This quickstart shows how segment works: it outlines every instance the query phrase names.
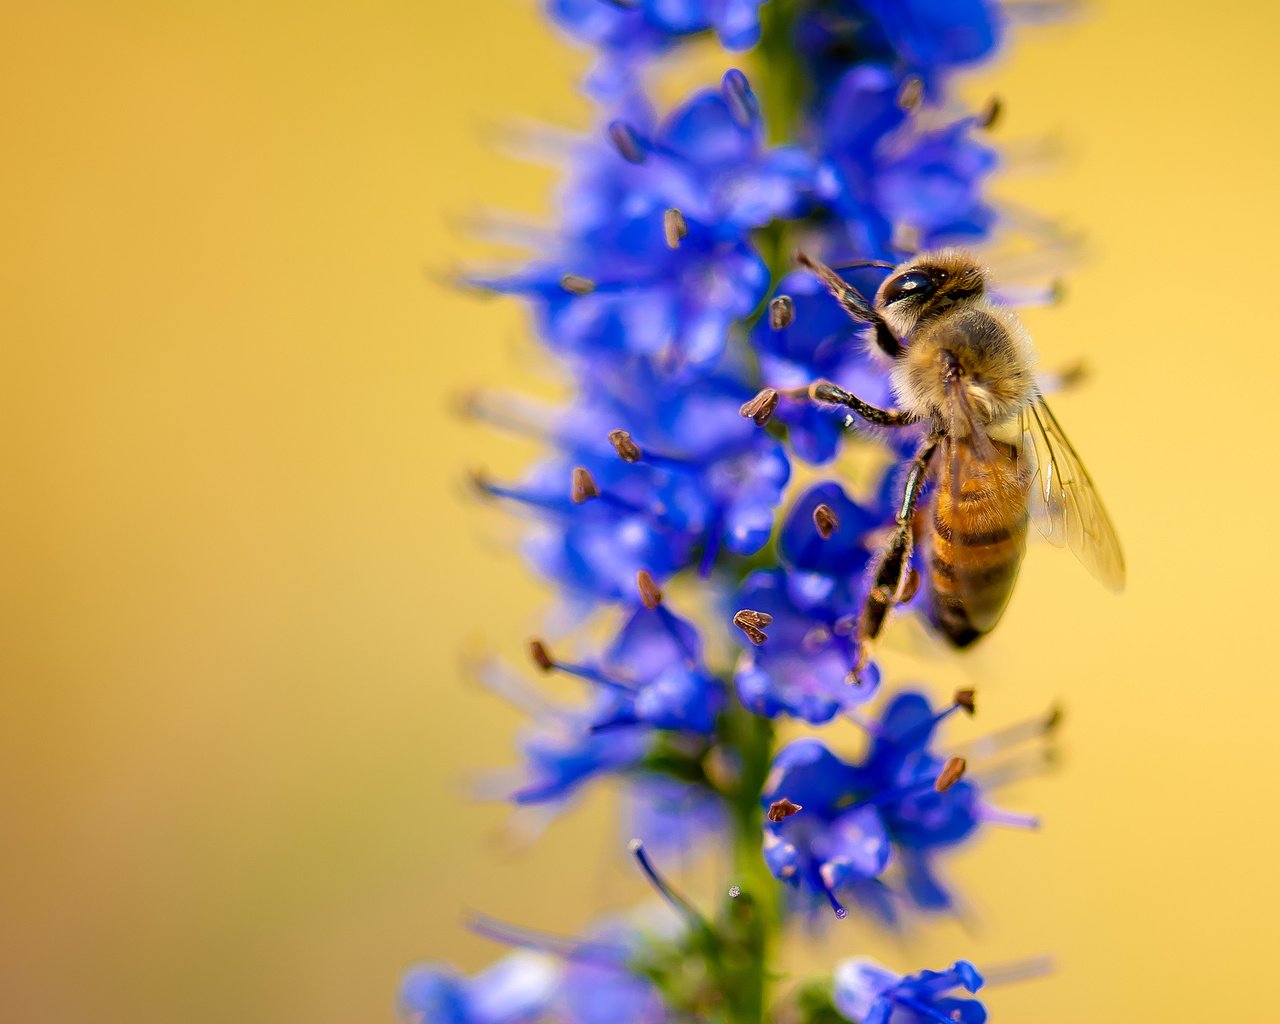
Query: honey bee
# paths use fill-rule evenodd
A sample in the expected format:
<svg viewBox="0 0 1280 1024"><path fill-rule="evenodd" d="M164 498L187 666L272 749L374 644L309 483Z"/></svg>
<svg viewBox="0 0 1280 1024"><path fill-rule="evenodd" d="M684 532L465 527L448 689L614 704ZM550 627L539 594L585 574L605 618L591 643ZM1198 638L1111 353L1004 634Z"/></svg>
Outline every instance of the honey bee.
<svg viewBox="0 0 1280 1024"><path fill-rule="evenodd" d="M911 568L912 545L919 542L924 570L925 610L929 622L956 647L965 648L994 628L1009 601L1023 556L1029 520L1055 545L1069 547L1101 582L1117 592L1124 587L1125 565L1117 536L1089 475L1036 386L1030 338L1015 313L989 298L985 271L970 254L955 248L924 253L892 268L871 303L829 267L800 253L796 259L816 274L855 322L870 327L872 347L890 364L890 379L899 409L879 409L825 380L786 394L790 397L844 406L861 419L882 428L924 427L924 434L906 471L901 499L889 539L873 563L871 582L857 623L863 652L879 634L890 607L911 599L920 580ZM767 387L741 411L763 425L777 405L778 392ZM927 484L927 501L917 539L916 511Z"/></svg>

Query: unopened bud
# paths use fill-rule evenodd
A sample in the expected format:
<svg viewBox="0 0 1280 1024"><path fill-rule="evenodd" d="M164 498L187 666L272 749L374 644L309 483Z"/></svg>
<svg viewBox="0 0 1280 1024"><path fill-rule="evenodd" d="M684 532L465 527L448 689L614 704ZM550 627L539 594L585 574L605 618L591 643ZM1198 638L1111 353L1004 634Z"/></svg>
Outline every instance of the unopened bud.
<svg viewBox="0 0 1280 1024"><path fill-rule="evenodd" d="M951 756L943 767L934 784L935 790L940 793L946 792L963 777L966 767L966 762L964 758L957 756Z"/></svg>
<svg viewBox="0 0 1280 1024"><path fill-rule="evenodd" d="M745 418L751 419L757 426L764 426L769 422L778 404L779 396L775 389L766 387L759 392L755 397L740 407L740 414Z"/></svg>
<svg viewBox="0 0 1280 1024"><path fill-rule="evenodd" d="M598 486L589 471L583 467L575 467L572 473L571 498L575 504L580 504L590 499L598 497L600 493Z"/></svg>

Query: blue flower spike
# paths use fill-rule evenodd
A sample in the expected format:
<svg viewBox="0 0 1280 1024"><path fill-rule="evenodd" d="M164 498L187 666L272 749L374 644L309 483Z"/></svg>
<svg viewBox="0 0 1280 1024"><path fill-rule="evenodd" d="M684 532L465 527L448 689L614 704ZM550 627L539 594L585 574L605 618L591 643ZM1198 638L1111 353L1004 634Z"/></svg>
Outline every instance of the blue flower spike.
<svg viewBox="0 0 1280 1024"><path fill-rule="evenodd" d="M1042 221L990 201L985 189L998 160L989 130L999 106L967 114L951 91L954 73L992 55L1014 22L1059 5L1038 0L544 0L549 20L595 56L584 85L594 108L588 133L544 137L565 168L552 225L506 234L529 251L511 264L469 276L470 284L520 300L567 397L557 406L486 392L468 398L467 414L542 446L541 459L519 477L475 479L480 494L523 519L522 553L558 599L545 639L530 640L525 675L490 664L485 681L530 716L519 773L500 786L524 818L548 819L601 784L620 790L634 862L675 916L657 907L662 928L613 921L577 939L476 919L475 931L519 951L471 978L434 963L412 969L400 993L403 1012L417 1024L660 1024L675 1020L833 1020L837 1011L856 1024L982 1024L981 977L969 962L906 976L854 959L791 994L774 988L768 955L784 922L867 916L895 926L906 912L950 910L954 899L935 869L940 856L990 825L1035 825L989 802L996 787L1044 767L1012 747L1050 732L1056 717L1005 729L955 750L938 742L948 718L975 710L972 690L939 707L922 687L881 697L880 672L859 626L887 534L899 513L902 473L876 468L904 461L924 427L882 430L811 398L814 382L827 381L883 409L896 406L891 369L863 320L851 320L797 249L819 256L864 297L920 247L985 244L998 226L1013 243L1053 240ZM754 52L754 82L725 54L719 78L660 105L650 90L675 54L694 44ZM704 915L658 865L731 855L720 902ZM779 739L797 720L812 732L843 719L866 731L865 750L849 757L829 734ZM1049 294L1040 282L1019 281L991 297L1001 303ZM791 481L796 465L827 466L846 454L839 476Z"/></svg>

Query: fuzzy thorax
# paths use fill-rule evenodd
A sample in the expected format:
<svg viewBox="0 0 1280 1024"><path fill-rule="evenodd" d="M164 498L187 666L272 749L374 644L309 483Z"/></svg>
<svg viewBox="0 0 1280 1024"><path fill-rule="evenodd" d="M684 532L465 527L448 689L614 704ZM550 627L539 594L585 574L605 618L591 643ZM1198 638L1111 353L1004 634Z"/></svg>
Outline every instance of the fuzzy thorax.
<svg viewBox="0 0 1280 1024"><path fill-rule="evenodd" d="M1031 399L1034 390L1033 361L1028 337L1016 314L983 298L958 306L917 326L893 371L892 381L899 403L920 418L943 420L954 435L968 432L964 423L954 423L948 396L948 376L958 368L960 383L975 415L983 426L994 427L1014 419Z"/></svg>

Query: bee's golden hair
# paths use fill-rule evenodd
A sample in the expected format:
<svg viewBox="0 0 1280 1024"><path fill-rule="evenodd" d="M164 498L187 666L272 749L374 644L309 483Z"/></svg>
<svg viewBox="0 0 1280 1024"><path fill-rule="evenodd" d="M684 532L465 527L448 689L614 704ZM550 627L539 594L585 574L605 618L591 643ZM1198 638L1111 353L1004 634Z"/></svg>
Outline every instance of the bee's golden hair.
<svg viewBox="0 0 1280 1024"><path fill-rule="evenodd" d="M894 360L891 379L900 406L922 419L943 419L952 431L964 432L961 424L952 423L946 386L948 359L954 359L960 366L969 404L986 427L997 427L1014 420L1034 395L1034 362L1029 338L1015 312L992 301L986 293L986 271L969 252L952 248L925 253L897 267L877 291L876 306L897 337L903 341L903 353ZM927 275L933 284L929 294L892 299L895 283L914 273Z"/></svg>

